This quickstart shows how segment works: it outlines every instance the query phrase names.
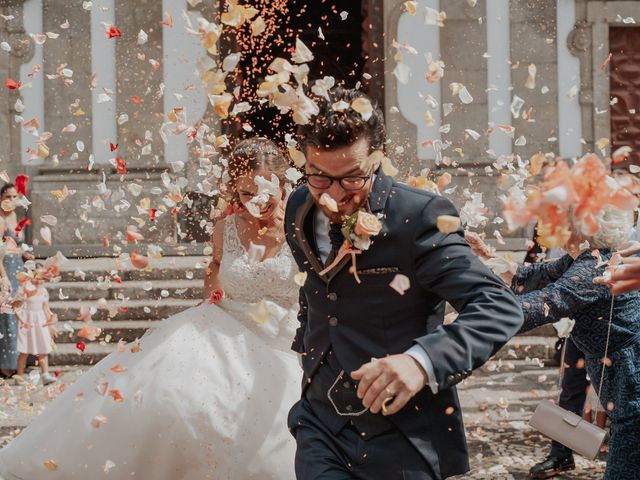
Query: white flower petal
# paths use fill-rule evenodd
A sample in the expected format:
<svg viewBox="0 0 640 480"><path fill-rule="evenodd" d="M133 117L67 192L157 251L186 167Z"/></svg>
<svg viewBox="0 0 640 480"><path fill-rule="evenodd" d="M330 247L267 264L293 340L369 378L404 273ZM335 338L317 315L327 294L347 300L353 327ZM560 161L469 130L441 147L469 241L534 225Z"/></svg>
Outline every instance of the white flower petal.
<svg viewBox="0 0 640 480"><path fill-rule="evenodd" d="M396 274L389 286L399 293L400 295L404 295L406 291L410 288L410 281L408 277L402 274Z"/></svg>
<svg viewBox="0 0 640 480"><path fill-rule="evenodd" d="M337 202L327 193L326 192L321 195L321 196L319 200L319 204L322 206L326 206L328 210L335 213L338 212Z"/></svg>
<svg viewBox="0 0 640 480"><path fill-rule="evenodd" d="M351 108L362 116L363 120L368 121L373 113L373 108L371 103L369 99L362 97L354 99L351 104Z"/></svg>
<svg viewBox="0 0 640 480"><path fill-rule="evenodd" d="M300 64L312 61L314 57L311 51L298 37L296 40L296 50L292 56L292 60L296 63Z"/></svg>

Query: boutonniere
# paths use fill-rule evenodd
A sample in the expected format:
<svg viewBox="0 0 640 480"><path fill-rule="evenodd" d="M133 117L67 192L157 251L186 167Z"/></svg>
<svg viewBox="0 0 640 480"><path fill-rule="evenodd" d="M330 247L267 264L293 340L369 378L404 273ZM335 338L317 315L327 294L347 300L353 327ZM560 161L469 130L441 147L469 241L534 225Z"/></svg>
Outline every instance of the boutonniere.
<svg viewBox="0 0 640 480"><path fill-rule="evenodd" d="M346 255L351 255L352 261L352 265L350 271L356 279L357 283L362 283L357 273L356 256L364 251L369 249L371 245L371 238L379 234L382 228L382 224L379 217L363 210L359 211L343 219L342 230L345 240L333 262L320 272L320 276L325 274L339 264Z"/></svg>
<svg viewBox="0 0 640 480"><path fill-rule="evenodd" d="M371 244L371 237L378 235L383 227L380 219L375 215L362 210L359 211L344 219L343 224L342 231L346 241L350 242L357 249L363 251L368 250Z"/></svg>

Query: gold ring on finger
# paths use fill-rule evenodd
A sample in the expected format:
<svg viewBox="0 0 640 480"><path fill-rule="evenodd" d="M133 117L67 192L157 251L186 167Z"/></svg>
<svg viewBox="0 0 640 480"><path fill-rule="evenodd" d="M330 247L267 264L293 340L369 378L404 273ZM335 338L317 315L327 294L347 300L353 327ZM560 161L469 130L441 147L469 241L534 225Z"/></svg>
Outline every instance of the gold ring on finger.
<svg viewBox="0 0 640 480"><path fill-rule="evenodd" d="M382 407L382 411L385 415L387 412L387 405L393 401L395 397L396 396L389 396L383 400Z"/></svg>

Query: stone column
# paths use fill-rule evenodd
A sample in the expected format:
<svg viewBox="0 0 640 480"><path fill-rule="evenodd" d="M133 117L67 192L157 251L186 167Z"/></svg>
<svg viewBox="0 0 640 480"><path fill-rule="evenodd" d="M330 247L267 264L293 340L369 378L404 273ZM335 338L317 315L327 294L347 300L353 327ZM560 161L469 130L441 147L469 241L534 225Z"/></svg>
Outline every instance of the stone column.
<svg viewBox="0 0 640 480"><path fill-rule="evenodd" d="M53 134L50 144L52 153L59 153L59 164L48 163L34 171L32 179L31 214L35 233L41 228L40 217L45 214L56 215L59 224L52 229L53 246L38 245L36 252L40 255L52 255L58 250L69 256L95 256L114 254L113 246L118 245L125 250L135 249L146 254L146 246L127 244L122 233L127 225L139 223L146 243L161 244L166 254L175 252L178 247L176 240L176 216L171 213L172 206L165 203L167 190L162 186L161 173L169 167L164 162L164 145L158 133L164 117L162 92L160 86L163 79L162 24L162 3L148 0L133 1L115 0L114 25L122 32L122 36L110 39L116 46L116 115L120 120L116 138L92 140L91 121L93 117L90 86L91 72L91 15L98 13L79 9L76 2L46 0L45 5L45 24L59 32L57 25L68 18L73 27L67 32L45 49L44 65L47 73L56 71L61 63L74 71L74 85L66 89L59 79L46 81L47 127ZM112 163L95 164L90 170L88 157L96 143L108 149L109 142L119 145L110 158L121 157L126 163L126 173L119 173ZM65 150L75 151L78 139L84 142L85 151L74 161ZM57 201L50 192L65 188L71 193L65 200ZM75 123L79 129L68 138L60 130L69 123ZM150 221L148 212L138 210L138 206L159 209L155 222ZM144 29L149 38L146 45L136 44L139 29ZM76 97L85 114L74 117ZM150 155L143 155L143 148L150 145ZM92 8L106 8L97 0ZM109 239L110 247L103 247L104 237ZM93 34L106 35L104 29ZM99 88L106 86L98 80Z"/></svg>
<svg viewBox="0 0 640 480"><path fill-rule="evenodd" d="M91 81L92 76L91 61L91 51L90 12L78 7L76 0L45 0L43 4L43 32L56 32L60 36L55 39L48 39L44 45L44 57L43 74L45 78L44 110L45 114L44 123L47 130L54 135L47 143L51 156L56 155L60 163L55 168L83 171L87 169L88 159L93 147L91 122L92 116ZM77 128L74 132L62 133L64 128L72 124ZM67 20L72 27L65 29L59 28ZM58 76L54 79L47 79L46 76ZM72 76L64 76L68 72Z"/></svg>
<svg viewBox="0 0 640 480"><path fill-rule="evenodd" d="M117 100L119 156L126 160L128 170L159 165L164 148L158 132L164 118L162 93L160 89L163 70L162 32L163 27L160 23L163 19L162 2L154 0L115 0L115 14L116 25L124 33L116 41L116 69L118 77ZM138 45L137 38L139 30L146 32L148 39L144 45ZM151 155L142 155L143 146L151 146ZM152 136L152 140L144 139L147 130ZM160 65L156 68L152 65L154 61Z"/></svg>
<svg viewBox="0 0 640 480"><path fill-rule="evenodd" d="M487 82L487 63L483 55L487 48L487 33L485 17L487 0L480 0L472 7L464 0L442 2L443 11L447 14L445 27L441 29L441 57L445 64L445 76L441 83L442 91L442 103L454 104L452 112L442 119L442 124L450 124L450 131L442 138L453 144L445 153L454 161L466 167L480 167L488 147L488 138L486 134L488 117ZM465 86L473 98L472 104L464 104L450 87L451 83L459 83ZM464 131L468 129L476 130L481 136L476 140ZM460 153L454 152L455 147L462 149Z"/></svg>
<svg viewBox="0 0 640 480"><path fill-rule="evenodd" d="M557 42L566 40L557 38L557 23L556 0L512 0L510 4L511 8L511 51L513 96L517 95L525 101L518 118L513 119L516 139L522 136L526 138L526 145L514 145L514 152L526 160L537 152L558 152L558 93ZM525 86L529 74L527 69L532 63L536 66L536 82L534 90ZM531 108L533 122L522 118L522 114ZM545 93L541 90L545 87Z"/></svg>
<svg viewBox="0 0 640 480"><path fill-rule="evenodd" d="M21 160L21 125L15 122L15 117L18 113L15 109L16 101L22 98L19 90L9 90L4 85L4 81L9 78L18 81L20 77L20 66L30 61L34 52L33 42L24 30L23 16L24 0L5 0L0 5L0 12L6 16L14 16L11 20L0 22L0 42L7 42L11 48L10 53L0 49L0 77L3 83L0 88L0 170L6 170L11 179L23 171Z"/></svg>

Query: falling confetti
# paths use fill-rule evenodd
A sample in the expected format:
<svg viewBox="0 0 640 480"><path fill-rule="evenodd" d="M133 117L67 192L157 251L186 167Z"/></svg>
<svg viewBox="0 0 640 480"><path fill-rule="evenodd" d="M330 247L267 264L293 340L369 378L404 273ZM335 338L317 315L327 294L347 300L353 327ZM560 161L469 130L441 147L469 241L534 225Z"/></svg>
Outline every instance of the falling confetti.
<svg viewBox="0 0 640 480"><path fill-rule="evenodd" d="M441 215L437 217L437 229L442 233L447 234L456 232L460 228L461 222L460 218L455 216L447 215Z"/></svg>
<svg viewBox="0 0 640 480"><path fill-rule="evenodd" d="M393 279L389 285L392 288L401 295L404 295L406 291L410 288L410 279L406 276L402 274L396 274Z"/></svg>

